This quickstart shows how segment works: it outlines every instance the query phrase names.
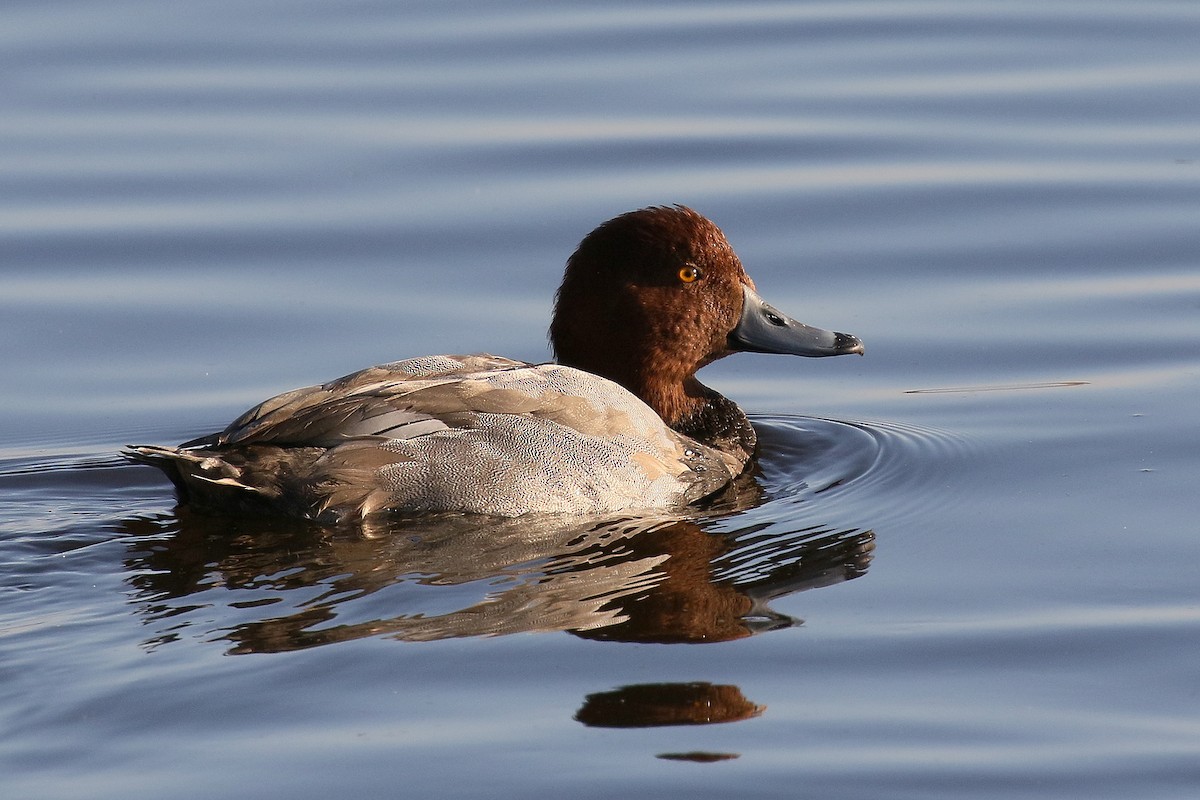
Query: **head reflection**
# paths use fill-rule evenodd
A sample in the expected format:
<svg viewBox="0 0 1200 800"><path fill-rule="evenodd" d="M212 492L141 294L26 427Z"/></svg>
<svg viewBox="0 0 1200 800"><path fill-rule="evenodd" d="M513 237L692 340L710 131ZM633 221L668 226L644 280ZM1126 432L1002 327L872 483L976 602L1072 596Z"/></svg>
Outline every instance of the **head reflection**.
<svg viewBox="0 0 1200 800"><path fill-rule="evenodd" d="M615 728L629 728L711 724L740 721L761 715L766 708L746 699L738 687L730 685L716 685L705 682L643 684L626 686L613 691L590 694L575 716L576 720L590 727Z"/></svg>

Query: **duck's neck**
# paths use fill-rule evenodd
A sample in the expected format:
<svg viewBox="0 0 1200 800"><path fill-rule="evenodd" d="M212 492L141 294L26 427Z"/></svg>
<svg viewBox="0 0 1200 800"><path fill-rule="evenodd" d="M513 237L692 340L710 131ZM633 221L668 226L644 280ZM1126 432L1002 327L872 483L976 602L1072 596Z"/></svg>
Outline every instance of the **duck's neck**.
<svg viewBox="0 0 1200 800"><path fill-rule="evenodd" d="M743 463L753 455L756 446L757 436L747 417L737 404L715 391L693 380L701 402L692 405L689 411L674 419L663 418L672 429L726 453L735 454Z"/></svg>

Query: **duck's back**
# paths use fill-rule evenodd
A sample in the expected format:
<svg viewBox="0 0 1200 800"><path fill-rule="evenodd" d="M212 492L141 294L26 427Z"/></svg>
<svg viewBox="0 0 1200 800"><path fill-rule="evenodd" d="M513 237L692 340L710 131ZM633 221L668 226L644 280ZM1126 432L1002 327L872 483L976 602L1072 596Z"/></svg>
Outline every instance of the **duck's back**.
<svg viewBox="0 0 1200 800"><path fill-rule="evenodd" d="M740 467L736 461L673 431L647 405L619 385L586 372L553 364L532 365L493 356L424 356L370 368L328 383L279 395L249 410L223 431L174 448L134 447L129 456L165 470L186 498L205 505L268 508L315 519L344 519L383 511L426 512L455 511L512 516L533 512L599 514L613 511L681 506L720 489Z"/></svg>

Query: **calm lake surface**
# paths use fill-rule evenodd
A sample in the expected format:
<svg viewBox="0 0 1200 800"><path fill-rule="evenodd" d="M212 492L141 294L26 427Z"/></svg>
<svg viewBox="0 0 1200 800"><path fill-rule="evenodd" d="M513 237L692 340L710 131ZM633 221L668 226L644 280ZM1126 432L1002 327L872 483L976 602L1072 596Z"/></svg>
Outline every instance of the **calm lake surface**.
<svg viewBox="0 0 1200 800"><path fill-rule="evenodd" d="M6 798L431 797L1193 798L1200 795L1200 427L1200 4L1193 2L489 3L10 1L0 11L0 364L0 795ZM753 508L680 519L441 524L389 520L359 531L197 514L177 506L165 478L116 456L125 443L175 443L216 429L266 396L409 355L488 351L536 362L550 357L544 333L564 260L592 226L622 211L659 203L687 203L721 224L766 298L801 320L862 336L867 357L817 360L741 354L707 368L700 377L751 412L763 442Z"/></svg>

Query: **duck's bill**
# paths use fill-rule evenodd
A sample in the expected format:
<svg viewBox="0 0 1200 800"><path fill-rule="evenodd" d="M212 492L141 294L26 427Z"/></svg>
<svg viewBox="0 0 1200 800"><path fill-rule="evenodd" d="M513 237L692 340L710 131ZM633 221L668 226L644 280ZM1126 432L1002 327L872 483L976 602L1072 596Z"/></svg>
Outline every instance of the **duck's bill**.
<svg viewBox="0 0 1200 800"><path fill-rule="evenodd" d="M862 355L865 351L862 341L853 335L825 330L801 323L787 316L767 303L747 286L743 285L744 302L740 320L728 338L730 348L737 351L788 354L811 357L820 357L853 354Z"/></svg>

